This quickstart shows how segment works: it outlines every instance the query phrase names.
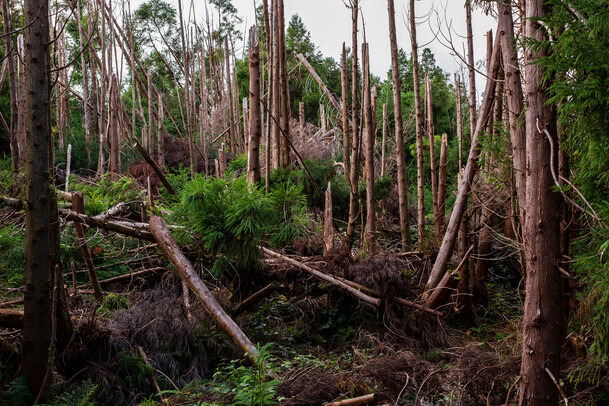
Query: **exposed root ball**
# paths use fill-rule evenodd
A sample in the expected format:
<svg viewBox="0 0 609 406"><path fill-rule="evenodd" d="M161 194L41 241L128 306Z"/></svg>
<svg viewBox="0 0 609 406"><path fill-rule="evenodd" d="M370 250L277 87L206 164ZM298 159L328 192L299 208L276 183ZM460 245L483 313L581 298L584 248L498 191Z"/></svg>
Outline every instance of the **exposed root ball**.
<svg viewBox="0 0 609 406"><path fill-rule="evenodd" d="M405 273L406 265L404 261L395 256L387 255L377 255L368 258L361 262L350 267L347 272L347 277L355 282L373 289L379 292L385 297L389 298L398 296L403 297L411 297L411 291Z"/></svg>

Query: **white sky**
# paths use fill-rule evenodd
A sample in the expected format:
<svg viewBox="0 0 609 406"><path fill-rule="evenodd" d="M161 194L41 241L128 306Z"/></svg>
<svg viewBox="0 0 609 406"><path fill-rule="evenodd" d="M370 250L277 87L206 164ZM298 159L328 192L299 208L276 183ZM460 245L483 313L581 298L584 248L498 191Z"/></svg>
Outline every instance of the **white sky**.
<svg viewBox="0 0 609 406"><path fill-rule="evenodd" d="M417 0L415 5L417 17L417 36L420 54L425 46L430 48L434 54L438 65L446 72L452 74L459 71L462 62L440 42L445 42L440 34L434 39L434 34L440 29L446 35L451 31L455 47L461 54L465 53L466 46L464 38L466 34L464 0ZM341 0L284 0L286 26L293 14L298 14L311 34L311 39L324 56L330 56L339 62L343 41L349 48L351 41L351 12ZM367 40L370 45L371 72L384 80L391 65L389 48L387 4L385 0L359 0L364 21ZM476 65L486 60L486 32L491 29L495 32L496 23L492 17L484 15L480 10L473 9L473 25L475 56ZM407 12L409 5L409 0L395 0L398 46L403 48L409 56L411 51ZM243 31L255 22L254 13L255 5L261 4L262 0L232 0L244 22ZM196 18L199 23L203 20L205 15L203 1L193 0L197 14ZM485 78L477 74L477 90L479 94L483 89ZM189 0L182 0L186 19L190 4ZM363 41L360 18L360 48ZM165 0L174 4L177 8L177 0ZM144 0L134 0L135 7Z"/></svg>

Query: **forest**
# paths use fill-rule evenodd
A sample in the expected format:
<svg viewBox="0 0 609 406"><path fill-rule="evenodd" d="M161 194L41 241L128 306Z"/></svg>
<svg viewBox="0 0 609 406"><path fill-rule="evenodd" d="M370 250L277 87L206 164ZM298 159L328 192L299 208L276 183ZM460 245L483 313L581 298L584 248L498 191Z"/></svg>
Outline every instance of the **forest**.
<svg viewBox="0 0 609 406"><path fill-rule="evenodd" d="M461 0L460 13L449 18L465 21L466 33L455 32L437 4L438 26L433 41L449 48L461 67L453 72L441 67L429 44L416 41L431 25L420 1L342 0L343 11L351 22L351 38L344 38L341 55L324 56L299 15L286 15L284 0L252 0L256 19L247 23L232 0L181 1L153 0L1 0L0 81L0 405L535 405L609 405L609 141L609 0ZM366 41L366 27L383 26L392 61L381 78L370 71L377 44ZM496 27L485 35L486 53L474 47L473 15L486 14ZM363 2L388 10L383 20L366 19Z"/></svg>

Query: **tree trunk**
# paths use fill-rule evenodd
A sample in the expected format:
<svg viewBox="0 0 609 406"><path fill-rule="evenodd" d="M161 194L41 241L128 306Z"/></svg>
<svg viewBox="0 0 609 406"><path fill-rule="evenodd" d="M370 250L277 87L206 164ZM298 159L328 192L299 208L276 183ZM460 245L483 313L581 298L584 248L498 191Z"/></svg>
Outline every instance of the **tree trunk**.
<svg viewBox="0 0 609 406"><path fill-rule="evenodd" d="M513 168L521 224L525 219L526 185L526 140L522 115L524 103L518 57L515 45L514 25L511 5L506 5L503 0L498 0L498 35L501 39L501 44L505 82L505 88L509 118Z"/></svg>
<svg viewBox="0 0 609 406"><path fill-rule="evenodd" d="M343 42L341 61L341 82L342 104L341 108L342 114L343 145L343 153L344 175L347 182L350 178L351 169L350 164L351 138L348 115L348 83L346 53L345 43Z"/></svg>
<svg viewBox="0 0 609 406"><path fill-rule="evenodd" d="M443 132L442 136L440 158L439 170L438 193L438 222L440 225L440 232L439 236L443 234L445 227L446 198L447 178L447 156L448 152L447 141L447 134Z"/></svg>
<svg viewBox="0 0 609 406"><path fill-rule="evenodd" d="M20 167L24 166L26 161L26 151L27 147L26 132L26 84L24 56L24 46L23 44L24 40L23 35L19 34L17 37L18 65L18 116L17 133Z"/></svg>
<svg viewBox="0 0 609 406"><path fill-rule="evenodd" d="M499 58L500 48L497 36L493 50L491 61L491 66L488 77L492 80L487 80L483 101L477 126L472 139L468 160L463 175L445 234L429 278L426 287L427 290L435 288L437 286L445 272L447 263L452 255L462 216L466 208L467 201L474 179L477 169L477 161L480 150L479 132L480 133L492 111L492 106L495 94L496 79L499 67Z"/></svg>
<svg viewBox="0 0 609 406"><path fill-rule="evenodd" d="M373 119L373 105L371 93L369 55L369 48L368 43L363 43L362 48L363 84L364 110L363 108L366 133L366 148L365 152L366 178L366 227L365 238L367 250L369 254L374 254L375 250L375 237L376 231L375 222L374 185L375 176L374 171L374 159L375 137ZM376 112L374 112L374 117L376 117Z"/></svg>
<svg viewBox="0 0 609 406"><path fill-rule="evenodd" d="M85 52L82 52L80 58L82 75L83 85L83 104L84 116L85 144L87 160L87 165L90 165L91 155L91 147L90 143L91 137L91 124L89 102L89 75L85 57ZM82 0L77 4L78 11L79 46L84 49L86 43L84 30L82 26Z"/></svg>
<svg viewBox="0 0 609 406"><path fill-rule="evenodd" d="M425 81L427 99L426 97L427 133L430 145L430 165L431 177L432 195L433 209L435 233L437 236L441 236L442 225L439 213L438 190L437 174L435 160L435 143L433 119L432 95L431 82L428 76L426 76Z"/></svg>
<svg viewBox="0 0 609 406"><path fill-rule="evenodd" d="M394 0L388 0L389 30L392 64L393 96L394 104L395 130L397 157L397 172L399 203L400 227L402 247L403 252L412 246L410 227L410 220L408 194L408 182L406 176L406 169L403 122L401 92L401 81L399 67L398 53L395 20L395 13Z"/></svg>
<svg viewBox="0 0 609 406"><path fill-rule="evenodd" d="M466 11L467 40L468 52L467 59L468 57L469 85L469 98L470 120L470 130L471 138L474 139L474 131L476 127L477 118L476 115L477 108L476 95L475 70L472 25L471 2L467 1L465 5Z"/></svg>
<svg viewBox="0 0 609 406"><path fill-rule="evenodd" d="M333 252L334 248L334 240L333 217L333 210L332 199L331 184L332 183L328 182L328 186L325 195L325 202L324 225L324 255L327 255Z"/></svg>
<svg viewBox="0 0 609 406"><path fill-rule="evenodd" d="M260 66L258 31L255 25L250 29L249 38L249 55L250 91L249 130L246 132L249 134L248 149L248 162L247 175L249 183L260 183L261 177L259 147L261 137L262 123L260 104L260 72L261 74Z"/></svg>
<svg viewBox="0 0 609 406"><path fill-rule="evenodd" d="M524 327L521 372L520 405L557 405L559 397L558 390L546 371L546 367L555 377L559 377L562 336L561 290L561 274L557 267L560 260L560 221L558 210L561 200L559 193L555 192L550 166L557 166L557 153L550 159L550 142L557 147L556 120L554 112L548 104L548 96L546 92L547 81L543 81L544 69L536 63L547 55L547 48L531 45L526 49L527 61L525 68L526 86L526 169L526 216L524 228L524 241L526 264L526 295L523 320ZM547 41L546 34L539 21L551 11L550 6L544 6L542 0L527 0L526 5L526 36L538 42ZM552 139L546 138L545 130Z"/></svg>
<svg viewBox="0 0 609 406"><path fill-rule="evenodd" d="M12 26L8 9L8 0L2 0L2 12L5 40L5 52L8 58L9 79L10 91L10 106L11 110L10 131L10 145L12 161L13 177L13 184L16 185L16 179L20 165L21 165L19 147L20 149L19 138L19 112L16 75L15 66L15 49L11 35L9 35Z"/></svg>
<svg viewBox="0 0 609 406"><path fill-rule="evenodd" d="M27 68L28 75L24 84L25 108L23 114L26 119L24 128L27 135L26 168L26 255L23 335L22 353L20 373L27 376L28 385L32 394L38 394L46 373L51 331L51 240L60 236L52 236L50 232L50 186L51 180L49 175L51 134L50 97L50 80L48 0L26 0L24 5L25 21L25 53L23 61Z"/></svg>
<svg viewBox="0 0 609 406"><path fill-rule="evenodd" d="M101 301L103 299L103 295L97 276L87 243L85 231L80 223L74 221L73 226L78 238L81 251L93 289L96 300ZM72 210L80 214L84 214L84 200L82 191L78 191L72 194Z"/></svg>
<svg viewBox="0 0 609 406"><path fill-rule="evenodd" d="M271 65L272 69L271 82L271 129L272 133L271 140L271 146L272 168L275 169L280 167L280 142L281 144L280 125L281 104L280 97L281 92L280 83L280 67L279 56L280 48L279 43L280 39L278 19L278 0L271 0L272 8L273 33L272 38L272 60Z"/></svg>
<svg viewBox="0 0 609 406"><path fill-rule="evenodd" d="M359 134L359 116L358 112L359 108L358 89L358 44L358 37L357 33L359 10L359 0L353 0L351 5L352 11L352 81L351 85L352 97L352 127L351 156L350 191L349 214L347 229L342 251L346 254L350 252L354 241L355 233L355 221L358 214L358 209L357 205L358 199L359 161L360 135Z"/></svg>
<svg viewBox="0 0 609 406"><path fill-rule="evenodd" d="M278 17L277 15L279 38L279 58L280 74L279 76L281 92L281 114L280 125L282 130L283 136L281 136L280 149L281 156L280 161L281 167L285 168L289 166L290 162L289 151L289 144L290 130L289 126L290 118L290 109L289 90L287 64L286 50L285 31L284 4L284 0L277 0L278 4Z"/></svg>
<svg viewBox="0 0 609 406"><path fill-rule="evenodd" d="M228 149L236 155L238 150L237 146L236 133L234 125L235 119L233 104L233 95L231 73L229 51L228 41L228 37L225 37L225 47L224 51L225 55L226 79L228 94L229 123L229 125Z"/></svg>
<svg viewBox="0 0 609 406"><path fill-rule="evenodd" d="M424 171L423 148L423 115L421 103L418 58L418 48L416 36L416 25L414 0L410 0L410 23L411 33L412 55L413 71L414 91L416 118L416 135L417 157L417 187L418 209L417 208L418 242L420 249L425 238L425 219L424 196Z"/></svg>
<svg viewBox="0 0 609 406"><path fill-rule="evenodd" d="M158 164L161 169L165 166L165 143L164 120L164 112L162 100L159 93L158 100L158 120L157 124L158 126L157 131L158 135ZM203 113L201 111L201 116Z"/></svg>
<svg viewBox="0 0 609 406"><path fill-rule="evenodd" d="M199 277L192 265L180 250L165 223L161 218L154 216L150 218L150 228L156 240L164 254L174 266L181 278L186 281L188 285L201 301L208 312L216 322L231 338L250 359L255 364L258 360L256 359L257 351L256 347L228 315L216 300L212 294Z"/></svg>
<svg viewBox="0 0 609 406"><path fill-rule="evenodd" d="M456 108L456 127L458 143L458 169L459 181L462 174L462 147L463 143L462 130L463 127L462 122L462 114L461 93L461 89L460 76L457 74L455 74L455 86Z"/></svg>

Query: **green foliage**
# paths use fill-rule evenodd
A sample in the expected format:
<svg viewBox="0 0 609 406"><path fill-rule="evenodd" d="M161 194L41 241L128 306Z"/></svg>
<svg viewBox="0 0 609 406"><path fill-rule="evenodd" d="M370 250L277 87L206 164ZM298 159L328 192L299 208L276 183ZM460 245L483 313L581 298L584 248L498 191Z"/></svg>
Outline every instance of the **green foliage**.
<svg viewBox="0 0 609 406"><path fill-rule="evenodd" d="M137 185L135 179L129 176L124 176L113 182L109 175L105 175L97 184L71 183L70 191L81 190L86 200L85 209L86 213L93 216L102 213L118 203L127 202L144 201L143 193Z"/></svg>
<svg viewBox="0 0 609 406"><path fill-rule="evenodd" d="M274 209L275 215L273 231L270 239L270 243L275 246L280 247L291 244L296 239L306 235L307 225L311 222L307 213L306 198L302 193L302 186L286 183L282 183L271 190L270 197L274 205Z"/></svg>
<svg viewBox="0 0 609 406"><path fill-rule="evenodd" d="M147 364L143 358L130 356L125 354L118 359L120 365L118 373L132 386L139 387L143 386L148 378L152 377L154 373L154 369L151 365Z"/></svg>
<svg viewBox="0 0 609 406"><path fill-rule="evenodd" d="M280 381L276 379L269 380L267 376L270 371L275 371L273 365L274 359L271 355L270 351L272 344L269 343L259 348L254 367L236 366L241 361L232 361L231 364L221 369L214 374L214 378L219 384L216 390L223 394L234 393L234 401L236 405L257 406L271 405L275 404L276 391Z"/></svg>
<svg viewBox="0 0 609 406"><path fill-rule="evenodd" d="M27 386L26 376L21 376L9 383L6 390L2 392L2 399L4 404L14 406L29 406L34 400L34 396L30 393L28 385Z"/></svg>
<svg viewBox="0 0 609 406"><path fill-rule="evenodd" d="M124 309L129 308L130 304L129 300L125 296L113 293L111 293L103 297L101 306L97 310L97 312L105 316L115 310Z"/></svg>
<svg viewBox="0 0 609 406"><path fill-rule="evenodd" d="M245 173L247 164L247 154L243 154L238 156L234 159L228 163L227 171L232 174L236 176L240 176L240 175Z"/></svg>
<svg viewBox="0 0 609 406"><path fill-rule="evenodd" d="M8 225L0 229L0 252L3 252L0 256L0 270L3 271L3 279L6 278L9 284L14 287L23 285L25 277L24 269L26 256L25 249L25 231L13 225Z"/></svg>
<svg viewBox="0 0 609 406"><path fill-rule="evenodd" d="M273 216L272 203L259 187L249 185L244 177L234 179L208 178L197 175L194 179L186 184L181 194L181 201L175 205L175 220L189 229L194 235L193 241L204 251L217 256L212 271L216 275L221 275L225 265L233 261L238 270L258 269L262 266L260 252L257 248L268 226L268 221Z"/></svg>
<svg viewBox="0 0 609 406"><path fill-rule="evenodd" d="M54 399L50 404L42 406L95 406L97 403L92 400L92 399L95 394L98 386L93 384L89 381L85 381L73 390L73 391L61 394Z"/></svg>

